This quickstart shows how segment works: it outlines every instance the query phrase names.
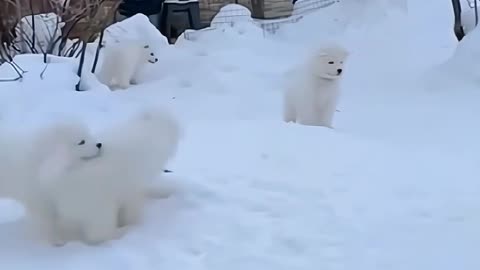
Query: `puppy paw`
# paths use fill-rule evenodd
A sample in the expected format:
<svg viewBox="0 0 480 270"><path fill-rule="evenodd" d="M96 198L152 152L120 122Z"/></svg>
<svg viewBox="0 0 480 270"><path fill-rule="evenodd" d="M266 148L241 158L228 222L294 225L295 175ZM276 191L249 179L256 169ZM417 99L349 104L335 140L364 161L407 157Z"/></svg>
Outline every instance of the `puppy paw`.
<svg viewBox="0 0 480 270"><path fill-rule="evenodd" d="M112 238L117 240L123 238L126 234L127 232L130 228L130 226L126 225L128 226L124 226L119 228L118 227L113 236L114 237Z"/></svg>
<svg viewBox="0 0 480 270"><path fill-rule="evenodd" d="M154 199L165 199L170 197L174 192L173 188L166 187L150 186L149 187L145 189L145 195L147 198Z"/></svg>
<svg viewBox="0 0 480 270"><path fill-rule="evenodd" d="M119 84L118 87L119 89L124 90L128 89L130 86L130 84L125 83L123 84Z"/></svg>
<svg viewBox="0 0 480 270"><path fill-rule="evenodd" d="M51 245L55 247L61 247L65 245L66 245L67 241L63 240L61 237L57 236L50 236L50 238L48 240Z"/></svg>

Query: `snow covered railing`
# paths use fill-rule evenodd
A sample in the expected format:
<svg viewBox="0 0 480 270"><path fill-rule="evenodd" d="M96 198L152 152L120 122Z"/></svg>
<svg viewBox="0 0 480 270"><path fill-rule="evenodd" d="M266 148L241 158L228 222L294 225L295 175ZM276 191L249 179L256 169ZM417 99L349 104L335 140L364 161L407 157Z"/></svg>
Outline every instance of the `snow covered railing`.
<svg viewBox="0 0 480 270"><path fill-rule="evenodd" d="M229 4L221 8L217 15L212 19L210 27L199 30L187 30L183 33L186 40L196 40L198 35L201 35L202 32L208 31L224 27L232 27L238 23L249 21L261 28L264 32L264 36L275 34L283 25L296 23L302 19L304 15L308 14L320 9L326 8L340 2L340 0L300 0L295 3L291 16L284 18L263 20L265 19L252 19L250 10L241 5L235 4Z"/></svg>

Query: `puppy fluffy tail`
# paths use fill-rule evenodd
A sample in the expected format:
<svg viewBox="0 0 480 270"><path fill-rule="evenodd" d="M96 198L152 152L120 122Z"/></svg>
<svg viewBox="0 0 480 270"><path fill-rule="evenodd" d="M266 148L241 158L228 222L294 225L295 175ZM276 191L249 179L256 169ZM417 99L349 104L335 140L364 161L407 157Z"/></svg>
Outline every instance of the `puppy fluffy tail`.
<svg viewBox="0 0 480 270"><path fill-rule="evenodd" d="M142 119L147 121L151 121L151 123L161 130L168 131L166 135L172 143L183 138L183 131L178 120L167 110L156 107L150 107L144 111L141 115Z"/></svg>
<svg viewBox="0 0 480 270"><path fill-rule="evenodd" d="M150 107L142 111L138 116L140 121L135 121L142 126L138 127L151 133L150 137L151 136L156 136L156 146L165 146L166 155L171 157L175 154L179 141L183 138L184 134L179 121L169 112L156 106L154 107Z"/></svg>

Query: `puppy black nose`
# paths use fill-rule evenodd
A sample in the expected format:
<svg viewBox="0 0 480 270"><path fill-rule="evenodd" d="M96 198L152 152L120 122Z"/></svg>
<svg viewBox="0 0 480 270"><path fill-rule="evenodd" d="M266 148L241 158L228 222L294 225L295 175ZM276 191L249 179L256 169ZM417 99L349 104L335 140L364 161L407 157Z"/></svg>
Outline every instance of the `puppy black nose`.
<svg viewBox="0 0 480 270"><path fill-rule="evenodd" d="M344 71L342 69L337 69L338 74L340 74Z"/></svg>
<svg viewBox="0 0 480 270"><path fill-rule="evenodd" d="M97 143L96 146L99 150L100 149L102 148L102 143Z"/></svg>
<svg viewBox="0 0 480 270"><path fill-rule="evenodd" d="M159 61L158 60L158 58L155 58L155 62Z"/></svg>

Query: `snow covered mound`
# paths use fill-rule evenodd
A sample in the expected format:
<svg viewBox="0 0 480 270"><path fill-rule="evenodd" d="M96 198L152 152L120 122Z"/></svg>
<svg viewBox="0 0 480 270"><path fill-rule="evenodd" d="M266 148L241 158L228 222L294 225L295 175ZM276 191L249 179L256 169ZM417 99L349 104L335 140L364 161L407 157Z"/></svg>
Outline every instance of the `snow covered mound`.
<svg viewBox="0 0 480 270"><path fill-rule="evenodd" d="M79 78L77 75L78 65L78 59L73 58L61 57L50 55L48 57L48 67L43 61L43 55L39 54L21 54L15 56L14 61L23 69L29 71L23 74L24 78L20 81L11 83L3 82L3 84L11 84L19 88L20 91L32 91L41 93L44 89L55 92L70 92L75 90L75 86L78 82ZM91 67L86 65L82 77L82 90L108 91L108 89L96 79L94 75L88 72ZM14 78L18 75L9 64L0 65L0 72L1 78ZM59 73L63 75L58 76Z"/></svg>
<svg viewBox="0 0 480 270"><path fill-rule="evenodd" d="M20 53L39 53L46 52L51 48L49 48L61 35L62 28L65 26L65 22L62 22L62 18L54 13L47 13L43 14L38 14L33 16L26 16L22 18L16 27L15 31L17 36L15 40L15 43L19 44ZM53 54L58 54L59 41L53 49ZM34 34L35 32L35 37L33 40ZM30 48L34 46L34 49Z"/></svg>
<svg viewBox="0 0 480 270"><path fill-rule="evenodd" d="M212 19L211 26L222 32L227 38L232 39L242 39L244 40L251 39L252 41L256 39L263 38L263 31L256 23L251 16L251 13L249 9L241 5L235 4L228 4L220 9L216 16Z"/></svg>
<svg viewBox="0 0 480 270"><path fill-rule="evenodd" d="M104 41L106 45L110 42L119 42L132 39L135 40L145 40L155 50L160 50L164 47L169 45L167 38L161 34L157 28L149 21L148 17L140 13L133 16L111 25L106 28L105 32Z"/></svg>
<svg viewBox="0 0 480 270"><path fill-rule="evenodd" d="M475 9L467 7L465 7L462 11L461 16L461 20L464 31L467 36L476 26L476 18ZM480 9L478 12L478 16L480 16Z"/></svg>
<svg viewBox="0 0 480 270"><path fill-rule="evenodd" d="M176 43L178 45L183 46L190 43L187 41L200 42L211 49L227 46L239 46L239 44L257 42L264 39L264 31L254 20L249 9L241 5L235 4L228 4L220 9L216 16L212 20L211 27L196 31L194 30L187 30L179 37Z"/></svg>
<svg viewBox="0 0 480 270"><path fill-rule="evenodd" d="M242 5L234 4L228 4L221 8L217 14L214 17L211 22L211 27L216 27L221 26L225 24L229 24L232 25L238 22L249 22L253 23L253 19L252 19L250 10Z"/></svg>
<svg viewBox="0 0 480 270"><path fill-rule="evenodd" d="M459 42L457 47L455 51L451 57L440 67L440 71L446 72L444 74L449 74L447 78L452 79L457 79L463 82L470 82L475 81L480 84L480 61L477 60L480 59L480 29L476 28L466 36Z"/></svg>
<svg viewBox="0 0 480 270"><path fill-rule="evenodd" d="M278 30L277 35L292 42L298 41L300 43L307 44L321 40L330 38L337 35L342 32L345 28L349 19L345 11L343 2L323 6L323 8L315 8L314 5L321 5L321 2L309 2L310 0L301 0L295 4L294 11L295 16L305 12L306 9L312 7L312 12L306 12L298 22L282 25L282 27Z"/></svg>

